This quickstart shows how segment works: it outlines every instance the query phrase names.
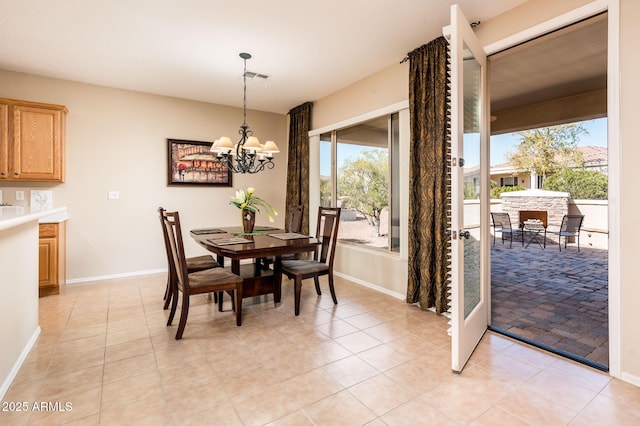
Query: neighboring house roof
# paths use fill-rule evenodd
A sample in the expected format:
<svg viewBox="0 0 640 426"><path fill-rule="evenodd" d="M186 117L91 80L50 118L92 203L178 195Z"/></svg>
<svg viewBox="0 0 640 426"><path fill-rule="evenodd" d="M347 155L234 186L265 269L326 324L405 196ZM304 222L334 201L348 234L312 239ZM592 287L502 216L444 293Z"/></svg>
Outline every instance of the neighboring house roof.
<svg viewBox="0 0 640 426"><path fill-rule="evenodd" d="M608 162L608 151L607 147L595 146L581 146L576 148L582 153L583 165L590 165L597 164L606 165ZM490 174L512 173L516 171L515 167L509 162L493 165L490 169Z"/></svg>

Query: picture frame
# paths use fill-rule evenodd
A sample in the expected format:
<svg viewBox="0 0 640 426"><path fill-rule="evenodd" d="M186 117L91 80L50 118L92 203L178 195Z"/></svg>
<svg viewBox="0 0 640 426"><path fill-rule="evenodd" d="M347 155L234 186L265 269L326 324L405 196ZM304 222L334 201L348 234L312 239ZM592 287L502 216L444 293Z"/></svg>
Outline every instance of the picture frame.
<svg viewBox="0 0 640 426"><path fill-rule="evenodd" d="M232 187L232 173L227 166L216 160L216 154L210 151L213 142L196 141L177 139L167 139L168 155L168 185L194 185L223 186Z"/></svg>

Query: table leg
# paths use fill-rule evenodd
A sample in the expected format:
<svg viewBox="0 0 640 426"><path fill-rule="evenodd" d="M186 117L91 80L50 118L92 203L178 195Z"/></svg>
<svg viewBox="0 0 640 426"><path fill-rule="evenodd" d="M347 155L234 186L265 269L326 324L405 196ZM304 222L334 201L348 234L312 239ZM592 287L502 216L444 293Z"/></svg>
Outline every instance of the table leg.
<svg viewBox="0 0 640 426"><path fill-rule="evenodd" d="M274 303L276 306L281 303L282 271L282 261L281 256L275 256L274 269L273 279L274 289Z"/></svg>

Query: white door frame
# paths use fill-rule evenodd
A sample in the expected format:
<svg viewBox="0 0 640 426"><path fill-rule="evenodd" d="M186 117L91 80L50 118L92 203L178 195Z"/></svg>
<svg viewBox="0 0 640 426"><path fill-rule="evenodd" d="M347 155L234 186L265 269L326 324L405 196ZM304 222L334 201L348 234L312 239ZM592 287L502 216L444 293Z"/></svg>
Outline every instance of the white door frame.
<svg viewBox="0 0 640 426"><path fill-rule="evenodd" d="M621 329L620 306L620 186L619 91L619 0L597 0L588 4L490 44L484 47L486 54L490 55L600 13L608 11L607 113L608 121L608 208L609 212L608 285L609 351L609 373L613 376L621 379Z"/></svg>

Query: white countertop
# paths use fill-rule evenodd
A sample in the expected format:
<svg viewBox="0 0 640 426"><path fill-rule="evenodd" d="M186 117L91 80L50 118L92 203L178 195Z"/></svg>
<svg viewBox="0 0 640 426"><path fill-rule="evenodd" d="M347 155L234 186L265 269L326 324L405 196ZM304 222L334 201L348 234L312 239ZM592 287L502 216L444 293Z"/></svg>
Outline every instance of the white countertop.
<svg viewBox="0 0 640 426"><path fill-rule="evenodd" d="M62 207L43 210L33 210L29 207L15 206L4 206L0 208L0 230L7 229L30 221L37 220L41 223L57 223L66 221L68 219L66 207Z"/></svg>

